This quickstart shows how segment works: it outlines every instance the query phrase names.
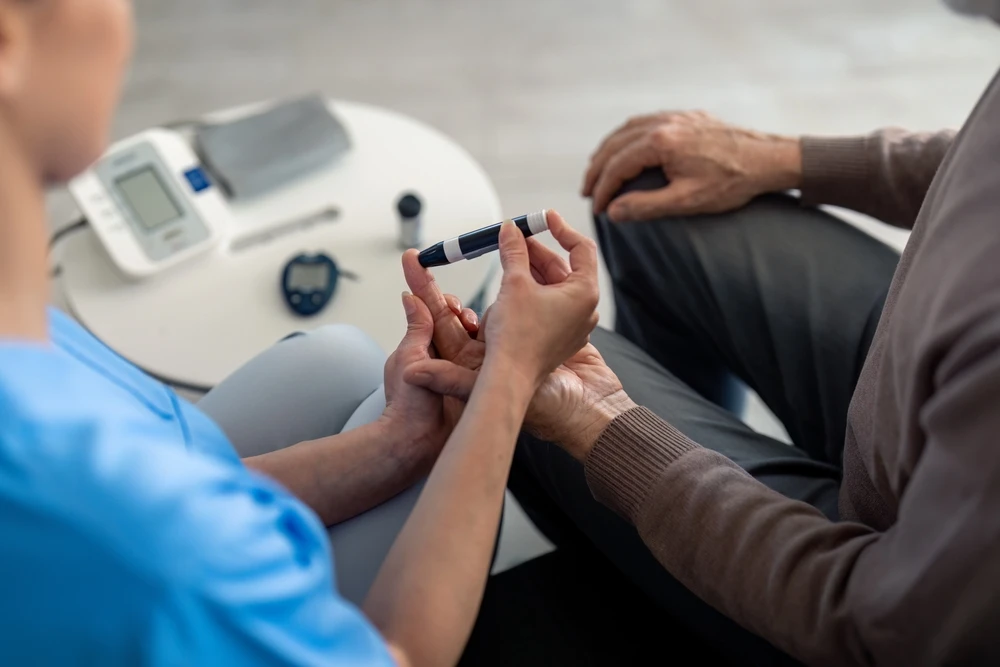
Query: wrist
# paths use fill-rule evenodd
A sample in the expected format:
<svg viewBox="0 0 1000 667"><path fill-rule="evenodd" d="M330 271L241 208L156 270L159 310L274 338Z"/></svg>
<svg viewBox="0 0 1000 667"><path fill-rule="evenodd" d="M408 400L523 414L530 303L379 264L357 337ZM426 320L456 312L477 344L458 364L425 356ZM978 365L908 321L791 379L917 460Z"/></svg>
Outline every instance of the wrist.
<svg viewBox="0 0 1000 667"><path fill-rule="evenodd" d="M777 192L801 188L803 172L801 140L797 137L791 137L779 135L764 135L765 146L761 152L761 164L759 168L760 180L760 186L763 192Z"/></svg>
<svg viewBox="0 0 1000 667"><path fill-rule="evenodd" d="M393 461L399 471L411 471L414 476L421 475L430 470L436 458L437 448L426 446L421 441L426 435L414 437L406 421L393 415L391 407L387 408L380 417L371 423L358 427L359 431L364 429L366 437L372 442L377 442Z"/></svg>
<svg viewBox="0 0 1000 667"><path fill-rule="evenodd" d="M538 389L543 379L537 372L531 372L531 363L526 363L524 359L518 359L513 356L498 355L494 356L487 355L477 381L477 386L481 384L485 387L503 385L508 393L511 399L523 404L526 409L535 393Z"/></svg>
<svg viewBox="0 0 1000 667"><path fill-rule="evenodd" d="M579 461L584 462L608 426L617 418L629 410L638 407L622 389L617 392L602 399L594 404L590 405L580 421L580 425L564 444L568 452Z"/></svg>
<svg viewBox="0 0 1000 667"><path fill-rule="evenodd" d="M506 354L499 353L494 355L487 354L480 372L480 377L486 377L488 381L496 381L508 384L515 394L520 397L525 397L528 403L547 375L535 370L538 365L516 353Z"/></svg>

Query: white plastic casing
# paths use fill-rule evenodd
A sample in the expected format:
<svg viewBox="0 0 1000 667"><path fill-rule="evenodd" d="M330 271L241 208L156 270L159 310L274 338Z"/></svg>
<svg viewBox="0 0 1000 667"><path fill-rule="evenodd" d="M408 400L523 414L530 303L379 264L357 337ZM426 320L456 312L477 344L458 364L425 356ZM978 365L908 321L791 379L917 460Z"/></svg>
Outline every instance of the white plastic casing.
<svg viewBox="0 0 1000 667"><path fill-rule="evenodd" d="M115 264L125 276L134 279L146 278L203 253L215 246L230 233L232 225L230 208L218 186L212 185L196 193L184 174L201 167L199 159L185 138L173 131L155 128L113 145L101 160L69 184L69 191ZM164 258L152 259L137 236L140 232L120 196L109 191L109 186L98 172L112 168L116 161L129 158L134 153L147 153L151 147L159 163L157 173L170 180L171 192L180 196L179 206L194 214L189 219L205 226L207 234L199 228L196 242L178 245ZM152 160L136 166L153 165Z"/></svg>

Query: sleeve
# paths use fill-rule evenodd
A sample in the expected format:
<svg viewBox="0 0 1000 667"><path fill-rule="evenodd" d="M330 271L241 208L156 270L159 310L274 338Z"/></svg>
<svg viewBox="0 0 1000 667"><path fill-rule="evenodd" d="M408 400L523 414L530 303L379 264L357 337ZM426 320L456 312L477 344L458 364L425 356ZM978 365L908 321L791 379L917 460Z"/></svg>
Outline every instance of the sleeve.
<svg viewBox="0 0 1000 667"><path fill-rule="evenodd" d="M882 534L855 522L832 523L810 505L788 499L759 483L726 458L701 447L642 407L623 416L606 431L586 462L588 480L596 497L632 521L655 557L673 575L709 604L805 663L815 665L893 665L1000 664L1000 645L995 640L995 623L1000 605L1000 459L995 452L996 433L1000 430L1000 414L990 405L1000 393L1000 353L953 376L926 406L922 422L928 433L925 452L911 474L894 527Z"/></svg>
<svg viewBox="0 0 1000 667"><path fill-rule="evenodd" d="M382 638L359 610L337 595L328 541L319 520L297 500L275 484L246 470L232 479L203 486L188 495L167 521L169 530L167 581L174 582L174 591L155 628L154 642L163 648L152 652L164 664L273 665L368 667L387 667L395 665ZM175 652L176 662L163 658Z"/></svg>
<svg viewBox="0 0 1000 667"><path fill-rule="evenodd" d="M932 133L911 133L895 128L888 128L863 136L835 138L808 136L802 138L802 201L809 205L829 204L855 210L901 228L912 228L933 179L955 137L955 132L948 130Z"/></svg>

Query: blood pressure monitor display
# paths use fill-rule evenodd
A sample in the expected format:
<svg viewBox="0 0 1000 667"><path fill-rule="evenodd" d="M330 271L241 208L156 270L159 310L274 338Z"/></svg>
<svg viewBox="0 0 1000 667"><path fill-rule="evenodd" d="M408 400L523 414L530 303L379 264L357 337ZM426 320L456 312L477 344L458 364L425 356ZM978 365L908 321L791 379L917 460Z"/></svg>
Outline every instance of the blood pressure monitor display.
<svg viewBox="0 0 1000 667"><path fill-rule="evenodd" d="M127 203L133 211L138 222L147 230L151 231L182 216L182 212L173 200L153 167L147 167L116 180L116 184Z"/></svg>

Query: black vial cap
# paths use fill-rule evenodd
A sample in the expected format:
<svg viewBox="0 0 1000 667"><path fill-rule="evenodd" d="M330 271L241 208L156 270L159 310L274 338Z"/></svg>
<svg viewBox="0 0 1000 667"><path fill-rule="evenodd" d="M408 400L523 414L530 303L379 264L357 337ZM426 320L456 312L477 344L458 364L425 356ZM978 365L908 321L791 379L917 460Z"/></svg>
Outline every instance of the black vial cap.
<svg viewBox="0 0 1000 667"><path fill-rule="evenodd" d="M414 194L410 193L403 196L398 202L397 207L400 216L406 219L416 218L420 215L422 208L422 201Z"/></svg>

